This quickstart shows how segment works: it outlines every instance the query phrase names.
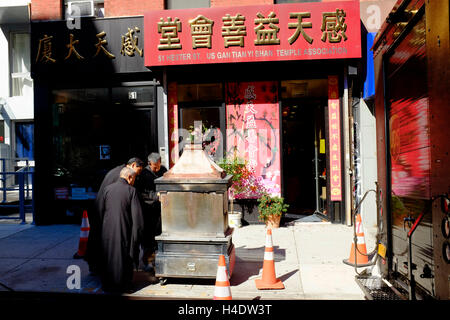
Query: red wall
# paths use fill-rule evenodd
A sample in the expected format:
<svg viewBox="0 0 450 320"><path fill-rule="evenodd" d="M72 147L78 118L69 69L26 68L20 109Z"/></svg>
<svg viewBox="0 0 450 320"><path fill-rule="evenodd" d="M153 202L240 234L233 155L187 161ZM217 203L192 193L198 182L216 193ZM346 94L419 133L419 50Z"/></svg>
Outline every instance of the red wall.
<svg viewBox="0 0 450 320"><path fill-rule="evenodd" d="M124 16L143 15L146 11L159 10L164 10L164 0L144 0L146 1L138 0L105 0L104 4L105 14L106 17L120 16Z"/></svg>
<svg viewBox="0 0 450 320"><path fill-rule="evenodd" d="M62 0L32 0L31 5L31 20L58 20L62 19L63 15L62 4Z"/></svg>

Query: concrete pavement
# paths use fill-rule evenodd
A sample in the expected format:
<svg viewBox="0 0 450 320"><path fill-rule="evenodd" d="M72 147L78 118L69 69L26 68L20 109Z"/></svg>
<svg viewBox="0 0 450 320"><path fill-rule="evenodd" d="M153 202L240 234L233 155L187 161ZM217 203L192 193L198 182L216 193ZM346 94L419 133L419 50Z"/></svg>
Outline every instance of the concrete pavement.
<svg viewBox="0 0 450 320"><path fill-rule="evenodd" d="M234 271L230 281L233 299L253 299L294 300L298 299L329 300L363 300L364 296L354 279L355 273L353 268L341 262L348 257L353 236L353 228L342 225L319 222L303 223L296 222L273 230L273 243L275 255L275 268L277 277L283 281L285 290L256 290L254 279L261 277L265 244L265 225L248 225L234 231L233 240L236 250L236 262ZM55 292L76 292L98 294L102 293L99 279L89 273L87 263L83 260L72 259L78 248L80 229L80 225L63 225L37 226L8 223L0 225L0 290ZM213 299L215 280L169 279L166 284L152 284L146 272L136 272L134 280L135 292L130 295L137 298L186 299ZM78 268L81 278L81 289L67 287L68 280L74 274L71 266Z"/></svg>

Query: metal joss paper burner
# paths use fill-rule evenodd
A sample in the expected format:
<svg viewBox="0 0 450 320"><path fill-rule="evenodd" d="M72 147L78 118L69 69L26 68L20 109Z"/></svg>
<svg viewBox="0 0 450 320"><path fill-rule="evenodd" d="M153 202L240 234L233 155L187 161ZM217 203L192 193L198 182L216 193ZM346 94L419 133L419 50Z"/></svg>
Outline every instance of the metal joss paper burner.
<svg viewBox="0 0 450 320"><path fill-rule="evenodd" d="M221 254L225 255L228 270L231 276L234 267L235 255L234 246L232 242L232 230L228 226L228 189L231 183L231 174L225 177L225 172L211 160L203 150L201 144L186 145L183 154L174 166L160 178L156 179L156 191L160 193L161 209L161 220L162 234L156 237L158 248L155 259L155 275L161 279L166 277L191 278L209 278L213 279L216 277L218 261Z"/></svg>

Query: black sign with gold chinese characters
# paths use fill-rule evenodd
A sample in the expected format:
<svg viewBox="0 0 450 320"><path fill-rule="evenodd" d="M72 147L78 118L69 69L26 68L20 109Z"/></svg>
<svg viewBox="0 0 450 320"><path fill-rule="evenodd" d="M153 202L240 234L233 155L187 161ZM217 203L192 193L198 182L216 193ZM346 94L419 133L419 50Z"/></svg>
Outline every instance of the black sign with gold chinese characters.
<svg viewBox="0 0 450 320"><path fill-rule="evenodd" d="M45 77L60 73L68 74L95 73L122 73L145 72L149 71L144 64L144 31L142 17L127 18L98 19L90 18L81 18L79 29L70 28L65 21L32 22L31 56L33 77Z"/></svg>

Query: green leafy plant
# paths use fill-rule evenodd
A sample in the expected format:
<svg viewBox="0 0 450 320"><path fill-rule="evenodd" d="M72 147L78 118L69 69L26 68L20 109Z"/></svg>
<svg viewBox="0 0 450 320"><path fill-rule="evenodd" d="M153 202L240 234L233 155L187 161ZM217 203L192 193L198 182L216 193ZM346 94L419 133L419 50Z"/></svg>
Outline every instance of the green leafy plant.
<svg viewBox="0 0 450 320"><path fill-rule="evenodd" d="M259 217L260 221L266 222L269 216L274 215L280 216L287 211L289 205L284 202L284 197L272 196L270 194L264 193L258 200Z"/></svg>

